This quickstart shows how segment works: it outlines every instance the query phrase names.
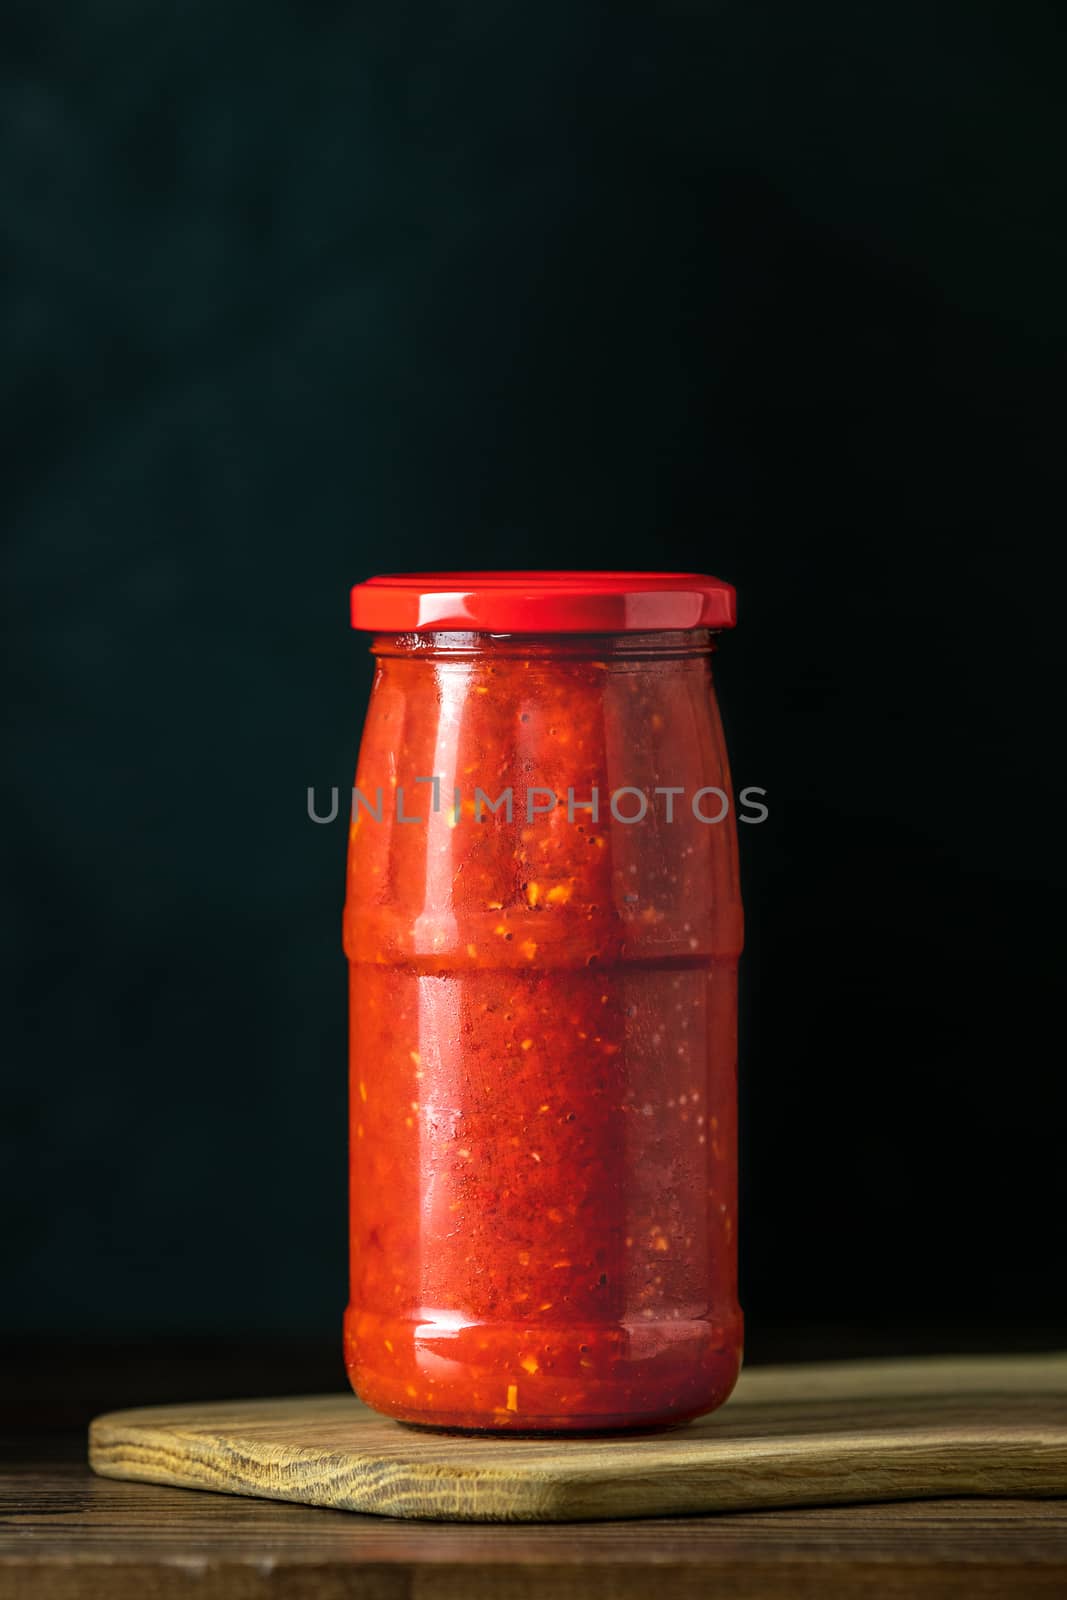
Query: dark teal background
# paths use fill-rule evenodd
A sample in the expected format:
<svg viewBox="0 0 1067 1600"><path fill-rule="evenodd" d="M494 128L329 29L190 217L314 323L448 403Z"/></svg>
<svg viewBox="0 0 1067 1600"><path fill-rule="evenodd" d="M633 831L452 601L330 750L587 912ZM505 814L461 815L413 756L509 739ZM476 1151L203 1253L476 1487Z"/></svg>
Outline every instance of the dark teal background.
<svg viewBox="0 0 1067 1600"><path fill-rule="evenodd" d="M924 1329L1040 1330L1062 1318L1062 792L1050 682L1060 665L1065 297L1063 64L1052 5L822 3L349 5L6 0L0 20L0 370L6 650L4 969L14 991L5 1024L2 1320L10 1333L337 1335L345 1290L345 976L339 941L345 830L307 821L306 788L349 782L369 679L363 642L346 630L346 587L372 571L441 566L677 566L710 570L738 584L741 625L720 651L720 688L738 783L768 788L771 821L745 831L744 1278L752 1334L838 1323L921 1340Z"/></svg>

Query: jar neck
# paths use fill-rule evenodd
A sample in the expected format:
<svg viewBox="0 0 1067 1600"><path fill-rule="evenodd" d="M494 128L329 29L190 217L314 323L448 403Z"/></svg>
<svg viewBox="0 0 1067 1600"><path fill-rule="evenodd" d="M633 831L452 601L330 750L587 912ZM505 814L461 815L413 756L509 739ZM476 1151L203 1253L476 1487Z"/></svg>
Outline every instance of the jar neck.
<svg viewBox="0 0 1067 1600"><path fill-rule="evenodd" d="M434 659L559 659L582 660L685 659L709 655L715 649L714 634L708 628L641 633L575 634L499 634L453 631L375 635L370 647L374 656Z"/></svg>

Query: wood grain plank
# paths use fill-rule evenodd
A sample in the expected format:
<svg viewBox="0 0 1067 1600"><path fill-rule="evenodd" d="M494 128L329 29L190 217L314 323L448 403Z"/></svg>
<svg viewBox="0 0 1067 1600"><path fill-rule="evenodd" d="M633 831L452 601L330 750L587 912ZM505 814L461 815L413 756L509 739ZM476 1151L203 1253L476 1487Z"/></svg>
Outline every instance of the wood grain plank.
<svg viewBox="0 0 1067 1600"><path fill-rule="evenodd" d="M1067 1593L1067 1502L983 1500L916 1502L727 1514L703 1518L522 1526L406 1522L275 1502L193 1492L92 1477L84 1464L52 1462L0 1479L0 1600L276 1600L452 1600L634 1600L651 1595L758 1600L874 1600L982 1600L988 1596L1041 1600Z"/></svg>
<svg viewBox="0 0 1067 1600"><path fill-rule="evenodd" d="M1067 1355L841 1364L758 1369L744 1374L733 1399L719 1412L679 1430L643 1436L557 1439L447 1435L400 1427L342 1395L142 1409L101 1416L90 1429L90 1462L98 1474L420 1520L558 1522L647 1517L770 1507L990 1495L1031 1498L1067 1494Z"/></svg>

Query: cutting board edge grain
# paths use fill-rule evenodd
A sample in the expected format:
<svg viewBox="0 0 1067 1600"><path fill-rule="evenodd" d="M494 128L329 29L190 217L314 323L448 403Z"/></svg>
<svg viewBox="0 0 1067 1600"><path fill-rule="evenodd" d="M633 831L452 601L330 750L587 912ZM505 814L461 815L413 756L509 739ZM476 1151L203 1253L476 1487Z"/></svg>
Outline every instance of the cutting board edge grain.
<svg viewBox="0 0 1067 1600"><path fill-rule="evenodd" d="M417 1520L489 1522L567 1522L932 1498L1000 1496L1043 1499L1067 1496L1067 1355L756 1369L724 1410L694 1425L654 1436L545 1440L418 1433L377 1417L348 1395L151 1408L105 1414L90 1425L90 1464L99 1475ZM851 1429L840 1420L851 1404L882 1409L881 1426ZM782 1429L745 1437L745 1422L763 1423L771 1405L784 1408ZM789 1432L790 1408L806 1431ZM820 1407L833 1419L819 1428ZM938 1424L939 1409L954 1419Z"/></svg>

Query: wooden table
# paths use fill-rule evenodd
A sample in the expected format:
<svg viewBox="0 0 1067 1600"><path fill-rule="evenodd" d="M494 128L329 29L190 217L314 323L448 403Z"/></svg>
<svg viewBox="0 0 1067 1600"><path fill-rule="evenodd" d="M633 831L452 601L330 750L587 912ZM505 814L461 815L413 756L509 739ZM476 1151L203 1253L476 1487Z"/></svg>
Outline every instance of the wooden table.
<svg viewBox="0 0 1067 1600"><path fill-rule="evenodd" d="M101 1479L84 1464L84 1435L71 1434L56 1443L40 1442L6 1464L0 1513L0 1600L358 1600L625 1600L638 1596L664 1600L868 1600L923 1600L927 1597L1014 1600L1067 1595L1067 1502L991 1500L945 1501L538 1527L416 1524L285 1504Z"/></svg>

